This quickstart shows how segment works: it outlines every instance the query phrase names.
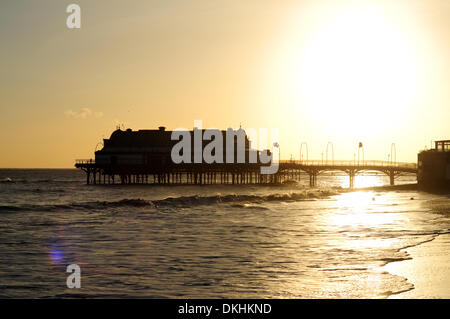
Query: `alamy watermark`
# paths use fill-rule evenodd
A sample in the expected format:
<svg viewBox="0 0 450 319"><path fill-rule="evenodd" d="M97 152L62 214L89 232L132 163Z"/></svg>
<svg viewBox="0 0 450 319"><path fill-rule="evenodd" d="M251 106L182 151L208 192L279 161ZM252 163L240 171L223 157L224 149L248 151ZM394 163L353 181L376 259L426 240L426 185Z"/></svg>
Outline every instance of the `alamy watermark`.
<svg viewBox="0 0 450 319"><path fill-rule="evenodd" d="M71 273L67 278L66 283L67 287L70 289L77 288L81 288L81 269L79 265L75 264L71 264L67 266L66 272Z"/></svg>
<svg viewBox="0 0 450 319"><path fill-rule="evenodd" d="M184 128L179 128L174 130L171 135L171 139L178 142L172 147L171 154L172 161L176 164L187 163L205 163L209 164L216 163L220 164L224 163L231 164L242 163L259 164L263 164L260 168L261 174L273 174L277 173L279 165L279 131L276 127L271 129L261 128L258 130L251 128L244 130L240 127L237 131L229 127L224 133L218 129L202 129L202 121L197 119L194 123L193 137L190 131ZM256 148L252 148L252 142L256 143ZM209 141L204 147L204 141Z"/></svg>
<svg viewBox="0 0 450 319"><path fill-rule="evenodd" d="M77 4L71 4L67 6L66 11L68 13L70 13L66 20L66 24L69 29L80 29L81 27L81 9L79 5Z"/></svg>

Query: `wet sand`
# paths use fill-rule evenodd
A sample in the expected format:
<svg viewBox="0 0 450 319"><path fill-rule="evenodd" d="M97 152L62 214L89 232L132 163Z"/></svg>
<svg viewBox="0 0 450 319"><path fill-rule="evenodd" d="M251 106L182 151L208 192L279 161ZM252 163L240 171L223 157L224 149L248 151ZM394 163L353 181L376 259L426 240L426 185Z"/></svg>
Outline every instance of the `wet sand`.
<svg viewBox="0 0 450 319"><path fill-rule="evenodd" d="M401 190L410 191L415 191L419 188L417 183L410 183L410 184L390 185L377 186L358 188L348 190L351 191L403 191Z"/></svg>
<svg viewBox="0 0 450 319"><path fill-rule="evenodd" d="M433 240L414 247L407 248L406 251L413 259L403 261L390 263L383 267L382 270L390 272L392 274L407 278L408 281L414 285L414 289L398 294L389 296L390 299L414 298L412 299L450 298L450 234L443 234L438 236Z"/></svg>

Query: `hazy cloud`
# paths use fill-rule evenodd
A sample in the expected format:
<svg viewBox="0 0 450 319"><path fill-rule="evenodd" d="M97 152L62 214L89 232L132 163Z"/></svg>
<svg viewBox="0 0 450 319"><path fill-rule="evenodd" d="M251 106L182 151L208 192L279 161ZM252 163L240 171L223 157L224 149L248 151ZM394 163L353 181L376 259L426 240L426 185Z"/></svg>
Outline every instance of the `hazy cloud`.
<svg viewBox="0 0 450 319"><path fill-rule="evenodd" d="M85 119L89 117L100 118L103 116L103 113L94 111L88 108L81 108L79 111L67 110L65 113L67 117L77 119Z"/></svg>

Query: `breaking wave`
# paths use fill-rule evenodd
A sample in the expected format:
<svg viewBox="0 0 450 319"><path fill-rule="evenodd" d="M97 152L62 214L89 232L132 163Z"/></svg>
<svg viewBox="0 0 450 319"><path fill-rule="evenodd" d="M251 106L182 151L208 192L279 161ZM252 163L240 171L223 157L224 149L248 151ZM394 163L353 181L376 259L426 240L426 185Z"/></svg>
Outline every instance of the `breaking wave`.
<svg viewBox="0 0 450 319"><path fill-rule="evenodd" d="M339 193L328 190L318 190L314 191L297 193L279 193L264 195L257 195L235 194L207 196L191 196L171 197L161 200L152 201L157 206L173 206L177 207L205 205L211 205L223 203L247 203L258 204L266 202L295 201L310 200L328 197Z"/></svg>
<svg viewBox="0 0 450 319"><path fill-rule="evenodd" d="M267 202L298 201L312 200L327 197L338 194L337 192L328 190L319 190L315 191L307 191L299 193L287 193L281 194L279 193L264 195L229 194L225 195L218 194L213 196L190 196L170 197L159 200L131 199L124 199L116 201L98 201L49 205L0 205L0 212L39 211L81 210L99 210L111 208L126 207L151 208L186 207L203 206L207 205L226 204L230 203L235 207L251 208L256 206L246 204L259 204Z"/></svg>

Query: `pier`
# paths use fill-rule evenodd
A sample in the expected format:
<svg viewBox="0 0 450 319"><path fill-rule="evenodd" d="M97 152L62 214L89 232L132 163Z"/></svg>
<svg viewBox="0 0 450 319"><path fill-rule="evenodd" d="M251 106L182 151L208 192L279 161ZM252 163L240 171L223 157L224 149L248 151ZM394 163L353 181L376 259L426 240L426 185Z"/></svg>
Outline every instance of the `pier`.
<svg viewBox="0 0 450 319"><path fill-rule="evenodd" d="M243 184L279 184L289 181L299 181L306 176L309 177L309 185L313 187L317 186L317 181L320 175L329 172L344 172L349 178L349 187L354 188L355 176L369 172L380 172L389 176L390 185L394 185L396 177L406 174L417 174L417 164L386 161L376 161L369 160L360 162L354 161L326 161L316 160L300 161L292 160L279 162L278 173L265 175L260 173L261 164L177 164L169 163L165 165L126 165L97 163L92 159L88 160L77 160L75 166L86 173L86 184L91 185L139 184L180 185Z"/></svg>
<svg viewBox="0 0 450 319"><path fill-rule="evenodd" d="M91 185L140 184L175 185L248 184L277 184L309 178L309 186L315 187L321 174L341 172L349 176L349 187L354 188L355 176L369 172L376 172L389 176L391 186L395 184L395 178L403 174L417 174L417 165L413 163L405 163L397 162L392 155L389 161L378 161L364 160L364 149L361 142L358 147L358 160L354 159L349 161L334 161L334 146L330 141L327 145L326 160L303 160L302 147L306 145L306 156L309 148L305 142L300 149L300 160L277 161L278 155L274 155L268 150L256 150L251 148L251 142L245 131L240 128L236 130L229 129L220 131L215 131L216 135L214 142L202 139L203 134L212 133L195 128L191 131L177 131L185 134L188 145L195 145L182 152L184 160L180 161L172 159L172 150L178 145L179 141L172 138L173 131L167 131L163 125L155 129L134 131L130 129L124 130L117 128L108 139L103 139L103 148L95 152L95 159L77 160L74 166L86 172L86 184ZM199 146L200 154L206 153L204 149L212 143L220 146L221 153L213 153L220 159L208 161L203 158L197 158L198 153L195 149L197 136L200 141ZM270 165L272 169L274 164L279 169L270 170L271 174L261 174L262 168ZM263 152L270 157L270 164L262 158ZM328 154L329 146L331 146L332 160L328 160ZM391 145L391 154L397 156ZM360 151L362 151L362 160L360 160ZM233 160L228 162L228 156ZM240 154L240 160L236 160Z"/></svg>

